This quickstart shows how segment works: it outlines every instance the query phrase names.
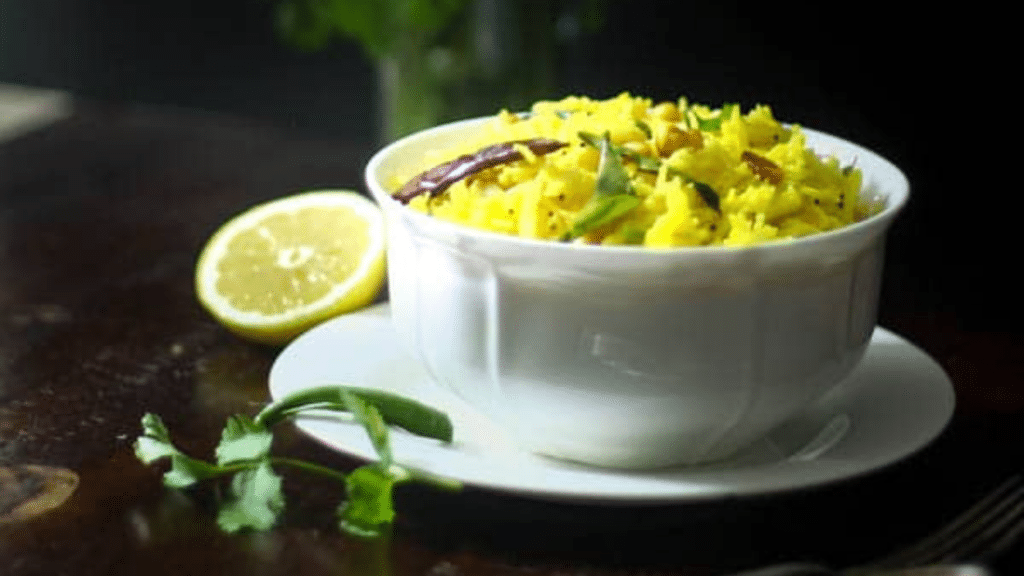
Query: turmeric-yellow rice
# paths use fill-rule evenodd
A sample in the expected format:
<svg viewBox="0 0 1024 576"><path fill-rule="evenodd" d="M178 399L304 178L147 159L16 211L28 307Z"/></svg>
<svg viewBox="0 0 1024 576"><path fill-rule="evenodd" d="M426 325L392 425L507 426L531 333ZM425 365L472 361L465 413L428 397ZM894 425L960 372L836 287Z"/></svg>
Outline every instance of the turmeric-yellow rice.
<svg viewBox="0 0 1024 576"><path fill-rule="evenodd" d="M536 102L529 114L498 113L474 138L459 143L458 148L433 152L414 172L418 173L463 154L470 154L490 144L545 137L569 144L544 156L534 154L524 146L516 145L523 159L483 170L456 182L437 196L420 195L409 201L409 207L445 220L485 230L530 238L583 242L593 244L662 247L710 245L740 246L798 237L838 228L865 218L867 209L860 199L861 171L852 166L841 167L836 158L821 158L808 148L799 125L782 126L768 106L758 105L744 114L735 104L714 109L685 100L658 103L625 93L605 101L573 96L561 100ZM606 135L612 147L625 153L615 158L629 177L629 193L637 198L623 214L582 231L578 225L595 206L601 150L580 135ZM656 169L642 168L637 158L655 159Z"/></svg>

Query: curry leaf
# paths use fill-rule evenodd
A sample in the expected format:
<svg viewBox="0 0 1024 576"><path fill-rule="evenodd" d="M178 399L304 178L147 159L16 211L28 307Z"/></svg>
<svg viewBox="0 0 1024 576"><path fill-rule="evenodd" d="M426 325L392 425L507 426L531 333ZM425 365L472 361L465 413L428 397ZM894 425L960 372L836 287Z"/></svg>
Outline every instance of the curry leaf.
<svg viewBox="0 0 1024 576"><path fill-rule="evenodd" d="M638 119L634 122L637 127L644 134L646 138L650 139L652 136L652 130L649 125L645 122Z"/></svg>
<svg viewBox="0 0 1024 576"><path fill-rule="evenodd" d="M616 155L638 162L638 170L657 172L663 163L657 158L643 155L623 147L610 144L592 134L580 131L579 136L587 144L600 149L605 145ZM692 185L698 194L707 205L717 212L721 213L719 195L709 184L696 180L683 172L671 167L667 169L670 176L679 176ZM578 234L574 228L562 239L571 239L612 220L604 220L601 224L591 225ZM611 206L591 206L583 218L589 218L592 212L605 211L609 210ZM584 228L579 225L581 221L577 221L576 227Z"/></svg>
<svg viewBox="0 0 1024 576"><path fill-rule="evenodd" d="M696 180L689 175L677 169L669 167L668 170L668 176L677 176L681 178L686 182L692 185L695 190L705 203L716 212L721 213L720 202L720 197L712 186L704 182Z"/></svg>
<svg viewBox="0 0 1024 576"><path fill-rule="evenodd" d="M720 130L723 121L731 117L734 109L738 107L738 104L732 103L725 103L719 111L719 114L710 118L697 118L698 128L703 131L710 132L714 132Z"/></svg>
<svg viewBox="0 0 1024 576"><path fill-rule="evenodd" d="M719 196L711 186L703 182L694 180L690 180L690 182L698 194L708 206L717 212L721 212Z"/></svg>
<svg viewBox="0 0 1024 576"><path fill-rule="evenodd" d="M662 162L657 158L650 156L641 154L625 147L608 143L608 149L621 158L636 162L638 170L649 172L657 172ZM601 149L603 139L591 133L583 132L579 132L579 136L583 142L597 149Z"/></svg>
<svg viewBox="0 0 1024 576"><path fill-rule="evenodd" d="M641 202L632 189L629 175L622 164L619 154L614 150L607 132L599 142L600 158L594 194L583 209L581 215L562 239L569 240L579 237L591 231L611 223L635 209ZM593 137L581 133L581 136L585 141Z"/></svg>
<svg viewBox="0 0 1024 576"><path fill-rule="evenodd" d="M611 223L630 212L642 203L637 196L622 194L602 198L593 203L590 209L578 220L574 224L564 239L569 240L579 237L590 231Z"/></svg>
<svg viewBox="0 0 1024 576"><path fill-rule="evenodd" d="M611 150L610 136L606 133L601 141L600 148L600 157L596 184L595 195L600 196L610 196L628 194L633 194L629 176L617 155Z"/></svg>

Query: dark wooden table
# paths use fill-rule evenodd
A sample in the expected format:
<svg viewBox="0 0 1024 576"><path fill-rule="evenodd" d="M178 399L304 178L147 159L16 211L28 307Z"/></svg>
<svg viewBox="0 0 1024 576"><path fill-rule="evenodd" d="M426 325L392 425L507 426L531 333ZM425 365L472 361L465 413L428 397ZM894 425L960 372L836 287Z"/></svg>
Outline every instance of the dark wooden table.
<svg viewBox="0 0 1024 576"><path fill-rule="evenodd" d="M400 515L388 541L365 542L342 536L333 528L334 487L299 475L286 479L289 507L281 526L267 533L228 535L218 532L208 499L162 488L159 469L139 464L131 450L143 412L161 413L183 448L200 454L212 450L227 414L256 411L267 398L266 376L278 350L245 342L224 331L201 310L193 296L192 273L198 249L222 221L254 203L305 189L325 187L361 187L361 171L373 147L307 138L272 126L206 115L96 104L80 105L73 117L0 146L0 466L44 465L74 471L81 482L65 504L41 516L0 524L0 575L71 574L422 574L442 576L481 574L711 574L777 560L806 559L841 565L868 559L924 534L1022 466L1024 406L1019 332L966 326L955 310L915 293L895 269L886 284L880 323L919 344L946 368L957 388L958 408L952 424L933 444L902 462L855 479L783 494L657 507L576 505L541 501L471 488L452 495L410 485L396 495ZM278 445L282 452L348 469L357 463L288 430ZM1024 574L1020 548L998 560L1001 574ZM0 513L10 510L14 492L8 489ZM23 492L39 488L26 480Z"/></svg>

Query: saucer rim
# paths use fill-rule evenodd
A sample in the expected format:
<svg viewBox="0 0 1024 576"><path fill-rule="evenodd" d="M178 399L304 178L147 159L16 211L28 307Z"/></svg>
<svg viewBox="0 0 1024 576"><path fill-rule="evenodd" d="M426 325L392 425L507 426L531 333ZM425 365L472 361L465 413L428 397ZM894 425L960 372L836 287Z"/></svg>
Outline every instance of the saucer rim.
<svg viewBox="0 0 1024 576"><path fill-rule="evenodd" d="M877 325L861 365L829 395L840 403L845 393L849 403L830 407L824 402L793 419L829 416L830 409L855 411L858 396L869 391L896 394L876 383L861 383L877 349L889 346L902 353L886 360L916 365L917 387L927 386L928 396L914 398L932 403L927 411L910 411L909 417L918 416L915 426L897 428L908 431L905 438L868 438L875 453L860 459L839 452L845 437L818 457L793 463L784 457L748 467L737 466L734 458L714 463L649 470L626 470L594 467L521 452L512 456L523 461L495 461L498 451L472 453L463 445L450 446L405 434L395 435L395 454L401 463L406 452L406 463L475 487L546 500L597 503L664 504L749 495L761 495L807 488L846 480L890 466L915 454L934 441L948 425L955 409L955 394L949 377L933 358L905 338ZM395 342L388 302L327 321L299 337L279 352L270 370L269 387L272 400L305 386L285 381L292 361L304 362L302 353L307 347L333 343L351 333L355 324L370 322L362 327L385 332L374 337ZM361 428L353 424L314 417L296 418L297 429L330 449L364 460L374 459L374 453ZM457 466L460 458L472 463L511 467L523 477L529 472L543 477L524 482ZM488 419L431 380L415 359L395 347L387 352L415 365L434 392L449 397L483 421ZM886 411L906 419L908 412L877 407L874 416ZM361 344L371 339L366 333L359 333ZM441 455L441 460L432 460L423 454ZM310 381L309 386L321 385L320 381ZM349 382L363 387L364 382ZM762 482L756 480L760 471Z"/></svg>

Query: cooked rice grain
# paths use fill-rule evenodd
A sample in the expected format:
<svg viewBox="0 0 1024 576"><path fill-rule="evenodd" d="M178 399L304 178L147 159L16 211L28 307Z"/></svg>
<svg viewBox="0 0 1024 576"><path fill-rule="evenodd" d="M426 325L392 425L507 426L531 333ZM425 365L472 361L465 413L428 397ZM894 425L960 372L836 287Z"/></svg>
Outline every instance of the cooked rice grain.
<svg viewBox="0 0 1024 576"><path fill-rule="evenodd" d="M639 206L609 224L588 232L576 241L596 244L659 247L711 245L741 246L804 236L841 227L864 218L869 210L860 200L861 172L854 167L841 167L836 158L821 158L808 148L800 126L779 124L768 106L758 105L743 115L737 105L714 109L685 101L657 103L625 93L605 101L576 96L536 103L527 116L502 111L476 136L454 149L433 151L415 173L494 143L543 137L569 142L569 146L539 157L522 146L523 160L485 170L456 183L435 198L416 197L409 206L438 218L485 230L529 238L561 240L572 227L595 192L600 151L582 141L579 133L609 134L611 142L639 154L660 158L662 165L657 174L638 170L635 162L623 160L635 193L641 200ZM782 169L777 182L754 173L743 152L751 152ZM708 184L718 196L720 213L701 196L694 181Z"/></svg>

